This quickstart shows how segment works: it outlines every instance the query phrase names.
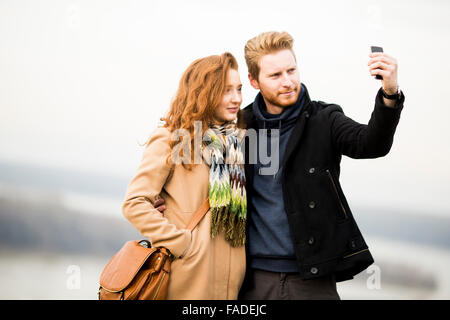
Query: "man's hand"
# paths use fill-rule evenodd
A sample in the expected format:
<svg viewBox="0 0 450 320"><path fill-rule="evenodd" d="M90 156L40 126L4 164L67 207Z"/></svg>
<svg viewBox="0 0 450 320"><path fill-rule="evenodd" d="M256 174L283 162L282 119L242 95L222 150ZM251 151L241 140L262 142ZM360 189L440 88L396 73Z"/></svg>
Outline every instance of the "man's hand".
<svg viewBox="0 0 450 320"><path fill-rule="evenodd" d="M156 196L156 199L154 203L154 207L163 214L164 214L164 210L166 209L165 202L165 200L161 197L159 196L160 195Z"/></svg>
<svg viewBox="0 0 450 320"><path fill-rule="evenodd" d="M380 52L370 53L370 59L368 64L370 73L372 76L379 75L383 76L382 85L383 89L388 95L392 95L397 93L398 88L397 75L398 68L398 64L396 59L384 53ZM386 105L392 108L395 104L395 100L390 100L383 98Z"/></svg>

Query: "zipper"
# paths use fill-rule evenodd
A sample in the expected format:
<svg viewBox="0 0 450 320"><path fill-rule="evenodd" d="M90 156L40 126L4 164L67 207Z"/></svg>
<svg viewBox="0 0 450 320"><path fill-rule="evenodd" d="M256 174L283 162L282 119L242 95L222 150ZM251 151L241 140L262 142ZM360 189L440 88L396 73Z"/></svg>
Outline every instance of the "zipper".
<svg viewBox="0 0 450 320"><path fill-rule="evenodd" d="M115 291L107 289L103 287L100 287L99 289L99 293L101 290L104 290L111 293L118 293L124 290L119 290Z"/></svg>
<svg viewBox="0 0 450 320"><path fill-rule="evenodd" d="M124 290L116 290L118 291L109 290L101 286L100 285L98 292L98 297L100 301L100 299L101 291L104 290L110 293L119 293L121 294L120 299L120 300L124 300Z"/></svg>
<svg viewBox="0 0 450 320"><path fill-rule="evenodd" d="M162 283L164 280L166 273L167 272L163 272L163 274L159 283L158 282L158 287L157 287L155 295L154 295L152 300L156 300L156 298L160 290Z"/></svg>
<svg viewBox="0 0 450 320"><path fill-rule="evenodd" d="M326 169L326 171L331 182L333 186L333 188L338 199L340 205L345 217L346 220L347 218L347 213L339 196L339 194L336 185L329 169Z"/></svg>
<svg viewBox="0 0 450 320"><path fill-rule="evenodd" d="M368 251L368 249L364 249L362 250L361 250L357 252L344 256L343 258L347 258L354 255L358 254L365 251Z"/></svg>

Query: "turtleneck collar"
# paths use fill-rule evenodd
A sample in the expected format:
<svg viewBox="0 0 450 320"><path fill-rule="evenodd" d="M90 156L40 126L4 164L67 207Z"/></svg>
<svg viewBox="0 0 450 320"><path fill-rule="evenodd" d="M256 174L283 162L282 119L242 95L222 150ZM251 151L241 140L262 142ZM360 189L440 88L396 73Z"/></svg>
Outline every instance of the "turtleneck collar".
<svg viewBox="0 0 450 320"><path fill-rule="evenodd" d="M257 120L258 128L263 129L280 129L280 135L290 130L294 126L297 119L304 105L306 94L306 87L301 83L301 90L298 98L296 102L292 105L287 107L279 114L272 114L268 113L267 108L265 102L261 93L259 92L254 101L253 106L253 112Z"/></svg>

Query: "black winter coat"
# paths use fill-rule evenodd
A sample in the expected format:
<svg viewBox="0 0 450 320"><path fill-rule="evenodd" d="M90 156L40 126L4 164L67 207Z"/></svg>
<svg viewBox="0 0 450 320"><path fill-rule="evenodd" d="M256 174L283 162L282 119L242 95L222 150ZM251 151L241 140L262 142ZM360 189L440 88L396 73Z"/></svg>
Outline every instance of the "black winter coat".
<svg viewBox="0 0 450 320"><path fill-rule="evenodd" d="M337 281L349 280L375 262L352 214L339 182L341 155L357 159L382 157L388 153L393 143L393 138L403 107L404 98L403 93L394 108L385 107L380 89L376 97L374 110L367 125L358 123L346 116L340 106L319 101L311 101L307 90L305 104L288 141L283 162L283 172L282 185L284 202L301 279L310 279L320 277L334 273ZM239 122L242 127L258 130L251 104L241 111ZM253 165L248 162L248 148L245 168L247 183L247 199L250 207L251 203L253 175Z"/></svg>

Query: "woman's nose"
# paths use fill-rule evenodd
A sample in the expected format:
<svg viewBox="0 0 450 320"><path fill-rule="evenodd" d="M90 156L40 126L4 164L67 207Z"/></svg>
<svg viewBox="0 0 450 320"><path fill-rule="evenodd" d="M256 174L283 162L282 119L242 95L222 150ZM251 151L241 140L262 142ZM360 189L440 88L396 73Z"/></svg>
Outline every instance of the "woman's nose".
<svg viewBox="0 0 450 320"><path fill-rule="evenodd" d="M242 97L239 91L235 90L233 93L232 98L232 102L235 103L241 103L242 101Z"/></svg>

